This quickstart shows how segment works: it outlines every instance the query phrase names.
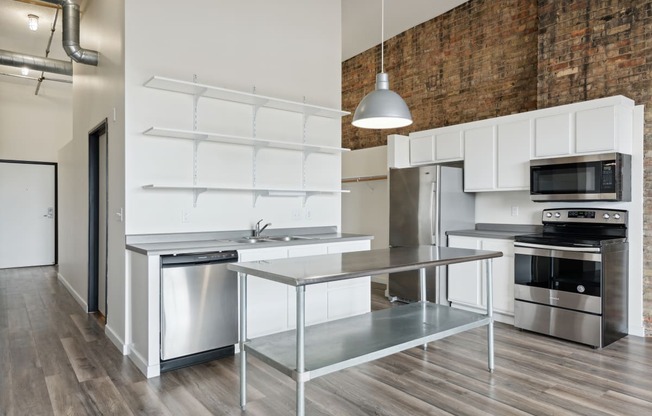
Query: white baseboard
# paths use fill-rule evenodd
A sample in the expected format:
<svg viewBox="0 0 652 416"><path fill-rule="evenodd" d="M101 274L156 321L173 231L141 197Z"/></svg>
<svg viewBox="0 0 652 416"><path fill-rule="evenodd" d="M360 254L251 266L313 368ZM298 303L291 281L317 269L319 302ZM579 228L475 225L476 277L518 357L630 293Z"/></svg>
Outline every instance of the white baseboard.
<svg viewBox="0 0 652 416"><path fill-rule="evenodd" d="M66 288L73 297L79 304L85 312L88 312L88 307L87 303L84 299L84 297L80 296L64 277L59 273L57 273L58 279Z"/></svg>
<svg viewBox="0 0 652 416"><path fill-rule="evenodd" d="M112 328L107 324L105 327L105 334L109 339L123 355L128 355L130 351L129 346L125 344L124 340L122 340Z"/></svg>
<svg viewBox="0 0 652 416"><path fill-rule="evenodd" d="M136 351L132 348L129 348L129 352L128 356L130 359L136 366L147 378L151 378L160 376L160 364L148 366L146 360Z"/></svg>
<svg viewBox="0 0 652 416"><path fill-rule="evenodd" d="M639 326L641 327L632 328L631 326L628 330L628 334L631 335L642 337L645 337L645 330L643 326Z"/></svg>

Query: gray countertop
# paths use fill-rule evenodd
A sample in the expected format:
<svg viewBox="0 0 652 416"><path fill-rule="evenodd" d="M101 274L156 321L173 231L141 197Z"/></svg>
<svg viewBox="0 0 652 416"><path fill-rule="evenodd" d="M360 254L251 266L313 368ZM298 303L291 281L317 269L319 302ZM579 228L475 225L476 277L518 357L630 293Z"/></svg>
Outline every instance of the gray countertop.
<svg viewBox="0 0 652 416"><path fill-rule="evenodd" d="M196 253L200 253L213 251L236 250L241 250L285 246L291 246L335 242L363 240L373 239L374 236L332 232L325 233L303 234L301 240L285 241L268 241L253 243L245 243L237 242L238 238L223 238L217 237L213 239L200 239L201 235L195 240L175 241L168 239L170 241L144 241L125 244L127 249L141 254L150 255L162 255Z"/></svg>
<svg viewBox="0 0 652 416"><path fill-rule="evenodd" d="M231 270L256 276L293 286L300 286L347 279L364 276L397 272L491 258L503 256L500 251L488 251L432 246L418 246L381 249L357 252L260 261L232 263L227 266Z"/></svg>
<svg viewBox="0 0 652 416"><path fill-rule="evenodd" d="M516 235L539 233L543 230L541 225L504 224L477 223L475 229L463 230L456 230L446 232L447 236L464 236L482 238L487 238L513 240Z"/></svg>

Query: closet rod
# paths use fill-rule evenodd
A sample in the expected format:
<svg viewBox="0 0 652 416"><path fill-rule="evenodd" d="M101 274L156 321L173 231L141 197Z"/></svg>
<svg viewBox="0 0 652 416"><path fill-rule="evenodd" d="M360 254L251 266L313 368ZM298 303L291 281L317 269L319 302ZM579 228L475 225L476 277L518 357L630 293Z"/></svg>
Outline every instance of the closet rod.
<svg viewBox="0 0 652 416"><path fill-rule="evenodd" d="M387 175L380 175L376 176L371 176L352 178L348 178L342 179L342 183L360 182L371 181L381 180L385 180L388 178Z"/></svg>

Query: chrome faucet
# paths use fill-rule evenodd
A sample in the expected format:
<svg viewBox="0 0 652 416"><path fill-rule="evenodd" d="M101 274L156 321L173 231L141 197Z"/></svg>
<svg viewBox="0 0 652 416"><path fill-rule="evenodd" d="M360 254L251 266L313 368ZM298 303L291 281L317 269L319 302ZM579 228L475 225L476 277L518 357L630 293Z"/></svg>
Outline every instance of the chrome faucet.
<svg viewBox="0 0 652 416"><path fill-rule="evenodd" d="M261 229L260 225L263 220L264 219L262 219L257 222L253 231L254 231L254 237L259 237L264 230L269 226L273 224L269 223L265 224Z"/></svg>

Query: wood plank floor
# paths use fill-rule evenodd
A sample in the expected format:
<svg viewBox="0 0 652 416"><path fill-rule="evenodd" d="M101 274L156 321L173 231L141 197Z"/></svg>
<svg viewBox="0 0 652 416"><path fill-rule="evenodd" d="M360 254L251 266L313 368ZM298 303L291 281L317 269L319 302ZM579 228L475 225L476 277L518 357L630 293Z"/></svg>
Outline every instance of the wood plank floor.
<svg viewBox="0 0 652 416"><path fill-rule="evenodd" d="M628 337L600 350L516 330L509 325L496 324L496 371L492 374L486 371L485 329L478 329L430 344L427 350L417 348L311 381L306 385L307 415L646 415L652 412L652 340ZM255 360L251 360L249 379L249 402L245 413L238 408L238 359L231 357L167 373L158 378L146 380L126 357L122 356L104 335L101 321L83 311L57 279L55 267L0 270L0 415L290 415L294 408L294 384L278 372ZM374 309L390 306L382 297L382 290L374 286L372 296Z"/></svg>

